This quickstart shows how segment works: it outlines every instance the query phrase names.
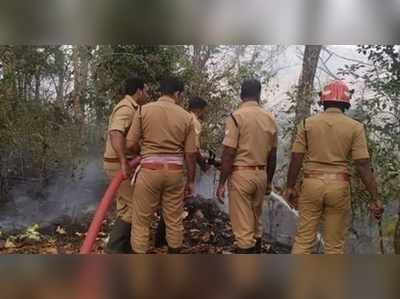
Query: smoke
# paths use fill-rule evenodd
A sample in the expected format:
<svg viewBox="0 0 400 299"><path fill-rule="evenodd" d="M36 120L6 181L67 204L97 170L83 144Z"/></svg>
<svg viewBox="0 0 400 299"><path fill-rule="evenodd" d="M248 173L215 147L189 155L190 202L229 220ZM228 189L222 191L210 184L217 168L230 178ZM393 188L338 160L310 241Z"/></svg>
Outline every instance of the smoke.
<svg viewBox="0 0 400 299"><path fill-rule="evenodd" d="M94 210L104 191L106 181L103 174L101 162L99 160L91 159L79 169L74 171L73 174L66 172L60 174L55 178L51 179L49 184L43 189L40 183L35 181L17 183L9 193L9 199L6 203L0 210L0 230L4 232L12 232L20 230L37 223L41 227L45 227L60 223L79 224L88 217Z"/></svg>

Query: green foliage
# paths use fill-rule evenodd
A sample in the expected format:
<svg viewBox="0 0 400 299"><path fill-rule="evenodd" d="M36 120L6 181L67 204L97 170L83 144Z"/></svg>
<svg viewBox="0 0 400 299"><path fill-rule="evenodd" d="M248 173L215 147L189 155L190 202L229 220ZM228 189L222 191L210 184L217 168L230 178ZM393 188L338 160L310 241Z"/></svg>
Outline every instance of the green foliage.
<svg viewBox="0 0 400 299"><path fill-rule="evenodd" d="M168 46L149 46L127 45L104 46L100 45L95 48L92 52L90 61L92 66L92 78L89 82L87 91L88 95L87 103L90 110L95 113L94 116L99 122L106 120L114 105L120 100L123 95L123 82L130 75L135 74L143 77L149 85L151 98L155 98L157 96L159 80L166 75L176 73L178 67L177 62L180 51L180 47Z"/></svg>
<svg viewBox="0 0 400 299"><path fill-rule="evenodd" d="M174 46L111 45L83 46L56 45L52 46L0 46L0 151L1 157L0 192L10 177L28 177L37 178L44 182L60 171L76 169L90 155L101 156L104 149L105 134L109 116L113 107L124 95L122 88L124 80L131 74L137 74L144 77L150 88L150 99L155 100L159 97L158 88L159 80L169 74L177 74L186 82L185 100L181 104L186 107L186 100L193 96L201 96L209 102L208 111L204 121L202 141L204 149L219 150L224 132L224 121L228 114L236 108L240 101L239 96L240 82L246 77L257 77L266 85L275 74L274 64L283 47L267 46L219 46L197 45Z"/></svg>
<svg viewBox="0 0 400 299"><path fill-rule="evenodd" d="M342 74L363 80L367 89L371 91L367 96L357 98L355 109L355 117L365 124L367 132L372 161L378 180L380 191L385 201L397 200L400 193L400 83L400 54L398 45L366 45L358 47L358 52L362 54L367 58L367 62L350 65L341 70ZM366 198L365 192L357 192L354 198L363 202Z"/></svg>
<svg viewBox="0 0 400 299"><path fill-rule="evenodd" d="M2 98L0 101L0 113L2 121L0 127L0 152L3 159L2 164L6 168L6 174L13 176L23 176L36 177L45 179L55 171L67 168L73 166L77 156L83 154L84 149L84 141L81 137L79 127L73 123L65 110L53 104L45 105L35 102L28 102L21 105L14 105L13 101Z"/></svg>

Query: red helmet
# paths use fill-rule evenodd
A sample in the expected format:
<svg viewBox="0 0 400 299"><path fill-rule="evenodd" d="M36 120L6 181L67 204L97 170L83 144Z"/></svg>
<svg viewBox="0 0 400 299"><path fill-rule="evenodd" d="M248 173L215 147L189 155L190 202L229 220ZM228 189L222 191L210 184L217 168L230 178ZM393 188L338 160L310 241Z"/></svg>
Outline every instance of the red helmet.
<svg viewBox="0 0 400 299"><path fill-rule="evenodd" d="M336 102L341 102L350 104L350 99L352 95L353 91L354 90L350 90L344 82L337 80L329 83L325 86L322 92L320 92L320 99L321 103L329 101Z"/></svg>

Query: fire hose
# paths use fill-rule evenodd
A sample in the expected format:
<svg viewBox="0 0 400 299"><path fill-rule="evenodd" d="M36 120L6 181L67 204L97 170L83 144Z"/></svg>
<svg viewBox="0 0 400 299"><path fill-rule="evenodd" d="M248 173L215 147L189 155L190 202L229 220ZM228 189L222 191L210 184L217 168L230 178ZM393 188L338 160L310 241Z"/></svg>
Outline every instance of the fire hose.
<svg viewBox="0 0 400 299"><path fill-rule="evenodd" d="M80 249L80 254L90 254L94 243L101 228L102 223L105 218L108 211L113 200L115 194L123 180L123 175L120 170L114 177L108 187L96 210L95 214L87 232L85 239L81 248ZM140 162L141 158L137 157L129 162L129 166L134 170L136 169Z"/></svg>

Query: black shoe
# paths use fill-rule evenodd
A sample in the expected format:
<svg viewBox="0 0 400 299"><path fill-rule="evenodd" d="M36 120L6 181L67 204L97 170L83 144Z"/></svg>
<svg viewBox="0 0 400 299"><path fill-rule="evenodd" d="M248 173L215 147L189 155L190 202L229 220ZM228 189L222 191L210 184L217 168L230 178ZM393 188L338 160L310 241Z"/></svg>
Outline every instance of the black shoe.
<svg viewBox="0 0 400 299"><path fill-rule="evenodd" d="M168 254L180 254L181 252L181 248L176 248L168 247Z"/></svg>
<svg viewBox="0 0 400 299"><path fill-rule="evenodd" d="M161 214L160 220L157 227L155 235L155 248L159 248L163 247L167 245L166 234L166 225L164 219Z"/></svg>
<svg viewBox="0 0 400 299"><path fill-rule="evenodd" d="M236 254L255 254L256 252L256 248L254 247L249 248L245 249L237 247L235 251Z"/></svg>
<svg viewBox="0 0 400 299"><path fill-rule="evenodd" d="M262 253L262 238L257 238L256 240L255 249L255 253L259 253L258 254Z"/></svg>
<svg viewBox="0 0 400 299"><path fill-rule="evenodd" d="M131 224L124 221L120 219L117 219L114 224L110 233L109 240L105 249L105 253L110 254L132 254L133 252L131 246Z"/></svg>

